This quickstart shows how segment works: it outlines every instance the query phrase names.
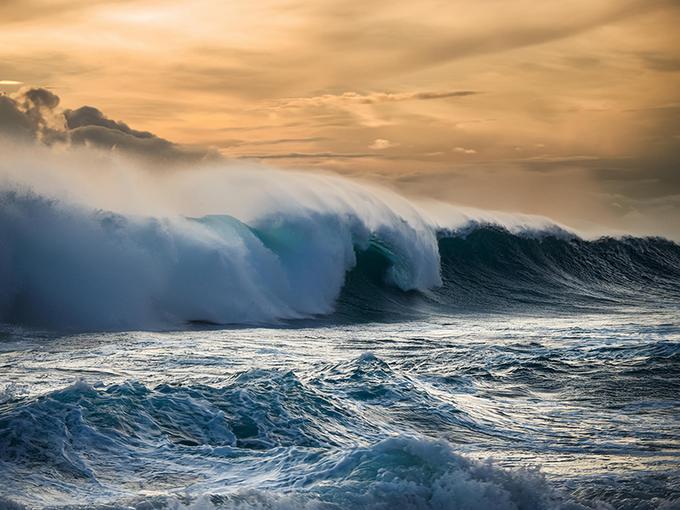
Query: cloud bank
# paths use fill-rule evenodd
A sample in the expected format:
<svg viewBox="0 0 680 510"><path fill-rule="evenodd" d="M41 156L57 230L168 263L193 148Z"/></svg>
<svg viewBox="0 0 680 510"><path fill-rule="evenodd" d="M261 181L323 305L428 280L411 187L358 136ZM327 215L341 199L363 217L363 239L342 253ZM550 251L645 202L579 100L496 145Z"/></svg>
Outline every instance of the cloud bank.
<svg viewBox="0 0 680 510"><path fill-rule="evenodd" d="M42 143L46 145L87 146L136 156L151 162L173 165L202 161L214 161L222 158L213 150L188 147L168 141L149 132L132 129L124 122L111 119L98 109L91 106L85 106L75 109L59 109L60 98L50 90L43 88L24 88L14 95L0 94L0 136L15 142Z"/></svg>

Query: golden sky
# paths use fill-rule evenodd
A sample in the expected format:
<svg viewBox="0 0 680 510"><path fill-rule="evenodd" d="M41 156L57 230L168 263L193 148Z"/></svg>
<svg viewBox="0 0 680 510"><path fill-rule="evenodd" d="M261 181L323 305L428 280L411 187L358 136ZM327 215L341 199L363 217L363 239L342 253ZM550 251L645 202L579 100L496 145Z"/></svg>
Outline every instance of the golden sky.
<svg viewBox="0 0 680 510"><path fill-rule="evenodd" d="M328 169L378 180L411 193L483 207L545 214L580 227L595 223L641 232L680 236L680 3L676 0L421 0L417 2L296 0L0 0L0 90L13 94L23 86L45 87L60 96L62 107L96 106L110 118L181 144L212 147L228 158L256 158L275 166Z"/></svg>

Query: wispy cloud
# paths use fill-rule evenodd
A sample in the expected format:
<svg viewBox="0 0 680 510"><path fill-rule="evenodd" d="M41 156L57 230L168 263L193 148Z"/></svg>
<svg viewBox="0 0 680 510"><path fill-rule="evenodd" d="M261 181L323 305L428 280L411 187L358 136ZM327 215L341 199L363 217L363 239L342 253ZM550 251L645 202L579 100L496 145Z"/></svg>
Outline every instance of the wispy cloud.
<svg viewBox="0 0 680 510"><path fill-rule="evenodd" d="M454 91L434 91L394 93L388 92L380 92L362 93L350 91L339 94L326 94L308 97L304 97L286 98L273 104L275 108L294 108L350 104L361 104L368 105L380 103L420 100L432 100L471 96L480 92L469 90L456 90Z"/></svg>
<svg viewBox="0 0 680 510"><path fill-rule="evenodd" d="M455 147L453 150L454 152L468 155L472 155L477 153L476 149L461 147Z"/></svg>
<svg viewBox="0 0 680 510"><path fill-rule="evenodd" d="M317 159L347 159L370 158L376 157L376 154L364 153L347 153L325 152L304 153L298 152L292 152L290 153L258 154L242 155L237 157L240 159Z"/></svg>
<svg viewBox="0 0 680 510"><path fill-rule="evenodd" d="M286 138L272 139L249 141L242 141L235 145L242 146L256 146L279 145L286 144L309 143L319 142L329 140L325 137L302 137L298 138Z"/></svg>

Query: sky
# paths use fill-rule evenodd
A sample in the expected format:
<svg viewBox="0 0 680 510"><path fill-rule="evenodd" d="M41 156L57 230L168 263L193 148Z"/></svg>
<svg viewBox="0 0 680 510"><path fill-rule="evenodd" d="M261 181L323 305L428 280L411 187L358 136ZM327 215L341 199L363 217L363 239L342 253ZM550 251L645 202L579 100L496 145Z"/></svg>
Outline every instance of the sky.
<svg viewBox="0 0 680 510"><path fill-rule="evenodd" d="M680 29L679 0L421 0L414 2L339 0L231 0L1 0L0 5L0 89L7 105L0 104L0 131L41 129L43 141L66 139L56 132L69 131L67 140L158 155L190 166L196 158L260 161L271 166L309 170L322 169L374 181L407 194L485 208L546 215L582 230L602 226L637 234L658 234L680 240ZM37 122L32 111L66 112ZM30 87L53 95L26 96Z"/></svg>

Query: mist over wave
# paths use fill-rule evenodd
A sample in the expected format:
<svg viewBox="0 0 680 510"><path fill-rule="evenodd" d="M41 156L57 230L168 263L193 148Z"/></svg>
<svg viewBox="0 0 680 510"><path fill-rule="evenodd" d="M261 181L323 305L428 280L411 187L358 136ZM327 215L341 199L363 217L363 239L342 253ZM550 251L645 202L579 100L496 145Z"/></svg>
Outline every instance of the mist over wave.
<svg viewBox="0 0 680 510"><path fill-rule="evenodd" d="M220 324L274 324L281 321L330 315L340 299L340 316L357 319L362 314L373 311L389 315L412 307L414 294L424 305L445 307L494 306L522 303L549 304L618 301L645 290L648 296L677 299L680 251L675 243L658 239L586 241L545 218L470 210L443 204L415 203L387 190L330 175L276 171L262 168L206 167L160 175L135 166L133 161L87 150L63 153L39 149L34 153L18 152L2 161L0 192L0 318L4 322L65 329L113 329L181 327L192 321Z"/></svg>

